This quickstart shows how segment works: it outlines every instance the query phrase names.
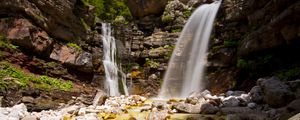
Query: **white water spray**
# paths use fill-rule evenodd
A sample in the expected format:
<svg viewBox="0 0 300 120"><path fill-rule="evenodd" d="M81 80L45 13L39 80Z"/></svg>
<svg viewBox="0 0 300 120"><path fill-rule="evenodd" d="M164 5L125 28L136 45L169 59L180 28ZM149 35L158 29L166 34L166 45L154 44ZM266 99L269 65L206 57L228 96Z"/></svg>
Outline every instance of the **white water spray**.
<svg viewBox="0 0 300 120"><path fill-rule="evenodd" d="M210 4L206 4L202 5L196 9L189 19L182 32L170 59L168 68L164 77L164 81L161 90L159 94L159 98L183 97L187 97L190 93L199 91L203 88L202 83L203 75L206 62L206 55L208 47L209 40L213 25L214 20L221 2L222 1L216 1Z"/></svg>
<svg viewBox="0 0 300 120"><path fill-rule="evenodd" d="M116 61L116 43L115 39L112 35L111 25L108 23L102 23L102 34L103 48L104 56L103 63L105 70L105 88L107 92L108 92L110 96L118 96L120 95L119 88L119 77L121 80L122 84L125 95L128 95L128 92L125 80L127 79L124 76L122 71L118 69ZM118 73L120 73L120 77Z"/></svg>

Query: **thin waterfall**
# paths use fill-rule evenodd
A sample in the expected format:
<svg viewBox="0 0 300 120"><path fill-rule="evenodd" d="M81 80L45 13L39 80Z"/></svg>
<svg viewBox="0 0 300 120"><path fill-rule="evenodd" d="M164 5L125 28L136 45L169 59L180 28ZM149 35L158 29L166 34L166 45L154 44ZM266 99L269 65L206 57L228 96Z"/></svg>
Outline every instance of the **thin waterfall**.
<svg viewBox="0 0 300 120"><path fill-rule="evenodd" d="M128 91L127 89L125 80L126 80L124 73L120 70L122 69L118 69L116 59L116 43L115 39L112 35L111 25L108 23L102 23L102 32L103 50L104 54L103 63L105 71L105 88L107 92L108 92L110 96L117 96L121 94L119 90L119 78L121 79L120 82L122 83L123 89L125 94L128 95ZM120 75L121 77L118 76Z"/></svg>
<svg viewBox="0 0 300 120"><path fill-rule="evenodd" d="M168 68L164 77L164 81L161 89L159 94L159 98L166 98L177 97L181 98L186 97L193 92L197 92L203 89L202 82L204 72L205 68L207 52L209 40L213 25L213 23L220 5L222 1L216 1L210 4L206 4L202 5L196 9L189 19L184 28L177 42L171 58L168 65Z"/></svg>

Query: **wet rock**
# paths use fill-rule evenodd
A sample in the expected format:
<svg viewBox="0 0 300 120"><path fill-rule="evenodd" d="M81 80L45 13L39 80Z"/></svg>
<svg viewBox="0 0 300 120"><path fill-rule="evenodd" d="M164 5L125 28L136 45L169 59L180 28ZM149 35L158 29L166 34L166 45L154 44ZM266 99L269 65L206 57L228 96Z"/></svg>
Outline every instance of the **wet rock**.
<svg viewBox="0 0 300 120"><path fill-rule="evenodd" d="M244 114L231 114L227 115L227 120L266 120L267 118L268 117L264 114L260 113L248 113L250 114L246 113L242 113Z"/></svg>
<svg viewBox="0 0 300 120"><path fill-rule="evenodd" d="M294 95L291 91L289 87L290 86L288 86L282 82L277 78L276 77L273 77L265 79L262 78L257 81L257 83L262 89L264 94L264 98L263 98L265 102L269 105L273 107L281 107L287 104L293 100L295 96Z"/></svg>
<svg viewBox="0 0 300 120"><path fill-rule="evenodd" d="M217 109L219 108L209 103L204 103L203 105L202 103L200 110L201 108L201 114L213 114L217 113L219 109Z"/></svg>
<svg viewBox="0 0 300 120"><path fill-rule="evenodd" d="M152 108L157 108L158 110L162 110L166 109L166 103L160 102L154 102L151 104Z"/></svg>
<svg viewBox="0 0 300 120"><path fill-rule="evenodd" d="M230 97L227 97L223 99L222 100L222 106L225 107L235 107L239 106L240 102L237 97L232 96L228 96Z"/></svg>
<svg viewBox="0 0 300 120"><path fill-rule="evenodd" d="M169 116L167 111L162 111L164 112L161 111L159 112L150 112L147 118L147 120L165 120L169 118L171 116Z"/></svg>
<svg viewBox="0 0 300 120"><path fill-rule="evenodd" d="M300 118L300 113L297 114L288 119L289 120L296 120Z"/></svg>
<svg viewBox="0 0 300 120"><path fill-rule="evenodd" d="M220 108L220 112L223 114L227 115L228 114L235 114L248 113L255 112L255 111L247 107L223 107L225 108Z"/></svg>
<svg viewBox="0 0 300 120"><path fill-rule="evenodd" d="M257 86L254 86L250 91L249 93L251 101L257 103L261 103L263 99L263 93L261 87Z"/></svg>
<svg viewBox="0 0 300 120"><path fill-rule="evenodd" d="M196 105L189 104L185 103L175 103L177 104L173 104L172 108L178 110L178 112L184 113L188 113L197 114L201 112L201 105L196 104Z"/></svg>
<svg viewBox="0 0 300 120"><path fill-rule="evenodd" d="M239 96L243 94L245 94L245 92L243 91L227 91L226 94L227 98L229 96Z"/></svg>
<svg viewBox="0 0 300 120"><path fill-rule="evenodd" d="M256 103L248 103L247 106L248 107L252 109L253 109L257 106Z"/></svg>

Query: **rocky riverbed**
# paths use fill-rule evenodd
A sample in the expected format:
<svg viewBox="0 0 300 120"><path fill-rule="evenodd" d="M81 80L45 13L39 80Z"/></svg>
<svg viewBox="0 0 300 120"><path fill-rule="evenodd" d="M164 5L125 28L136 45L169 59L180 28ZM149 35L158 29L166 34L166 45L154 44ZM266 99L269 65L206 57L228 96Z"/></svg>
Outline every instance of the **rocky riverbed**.
<svg viewBox="0 0 300 120"><path fill-rule="evenodd" d="M279 119L288 119L294 115L296 115L292 120L298 120L299 118L300 107L299 90L296 85L299 85L299 80L293 81L290 85L282 82L278 79L274 77L264 79L259 79L256 86L253 87L250 92L247 93L243 91L230 91L217 95L212 95L208 90L198 93L192 93L189 97L182 99L167 99L163 100L159 99L148 99L142 96L136 95L124 96L124 95L113 97L106 97L106 94L101 94L100 100L95 105L86 104L83 102L71 100L68 104L61 105L60 109L37 112L28 112L25 104L21 103L12 107L0 108L0 118L7 120L67 120L91 120L114 119L120 119L141 120L145 119L152 120L179 119L179 120L192 119L212 119L221 120L225 119L234 120L239 120L243 119L252 120ZM296 87L297 92L294 91Z"/></svg>

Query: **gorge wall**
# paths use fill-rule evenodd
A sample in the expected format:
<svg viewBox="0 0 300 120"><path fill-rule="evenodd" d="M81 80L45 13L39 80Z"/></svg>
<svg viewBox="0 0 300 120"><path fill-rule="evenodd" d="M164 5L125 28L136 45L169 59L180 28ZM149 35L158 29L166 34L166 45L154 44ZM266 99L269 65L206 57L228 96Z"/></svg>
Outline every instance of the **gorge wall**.
<svg viewBox="0 0 300 120"><path fill-rule="evenodd" d="M132 14L132 18L118 15L105 19L106 18L96 19L98 7L80 0L38 0L4 0L0 6L0 34L10 43L19 47L15 49L0 46L1 52L0 59L15 64L32 73L75 81L82 81L97 86L103 81L104 71L102 63L101 22L112 22L114 27L114 35L117 40L118 56L130 86L132 93L150 96L156 95L162 81L162 77L177 39L186 21L196 7L202 4L212 2L208 0L138 0L130 0L126 2ZM249 90L259 77L276 76L283 80L293 80L299 78L299 57L295 54L298 50L300 31L299 22L300 2L296 0L285 1L281 0L265 0L261 1L255 0L224 0L219 11L211 40L208 57L206 82L210 90L215 93L223 92L229 89L242 89Z"/></svg>

